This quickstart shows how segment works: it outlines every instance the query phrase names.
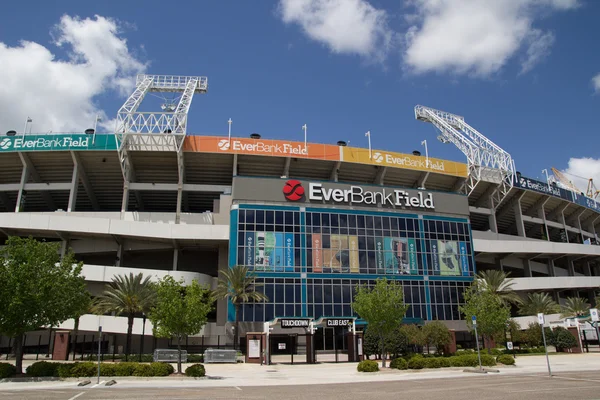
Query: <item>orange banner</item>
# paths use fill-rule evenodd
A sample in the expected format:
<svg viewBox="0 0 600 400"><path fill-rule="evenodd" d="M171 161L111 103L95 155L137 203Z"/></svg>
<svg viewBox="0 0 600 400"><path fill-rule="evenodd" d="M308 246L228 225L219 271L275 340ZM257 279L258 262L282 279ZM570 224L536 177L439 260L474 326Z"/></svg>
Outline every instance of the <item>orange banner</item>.
<svg viewBox="0 0 600 400"><path fill-rule="evenodd" d="M464 177L468 177L468 168L466 164L456 162L421 156L416 156L409 154L397 153L378 150L372 150L371 157L368 149L348 147L342 147L341 161L385 166L396 168L402 168L421 171L429 171L442 174Z"/></svg>
<svg viewBox="0 0 600 400"><path fill-rule="evenodd" d="M239 138L231 138L231 140L225 137L199 136L186 136L183 147L184 151L193 152L226 153L271 156L289 157L340 161L340 148L335 145L331 145L308 143L306 149L303 142L261 139Z"/></svg>

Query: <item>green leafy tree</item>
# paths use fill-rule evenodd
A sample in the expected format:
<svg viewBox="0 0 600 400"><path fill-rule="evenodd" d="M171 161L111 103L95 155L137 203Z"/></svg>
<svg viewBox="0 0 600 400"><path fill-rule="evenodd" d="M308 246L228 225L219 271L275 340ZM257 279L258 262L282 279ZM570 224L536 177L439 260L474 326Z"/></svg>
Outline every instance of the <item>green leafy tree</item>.
<svg viewBox="0 0 600 400"><path fill-rule="evenodd" d="M510 317L510 309L506 302L497 294L489 290L481 290L479 284L474 284L464 292L465 305L459 306L459 310L464 314L467 325L470 330L474 331L472 323L472 316L476 316L478 333L482 336L485 342L499 332L503 331ZM488 346L488 354L492 351Z"/></svg>
<svg viewBox="0 0 600 400"><path fill-rule="evenodd" d="M499 270L489 270L485 271L481 271L477 276L477 283L481 289L489 291L499 296L501 300L507 304L520 304L522 301L518 294L513 290L514 280L506 273Z"/></svg>
<svg viewBox="0 0 600 400"><path fill-rule="evenodd" d="M428 346L435 346L437 353L441 353L446 345L450 344L452 340L452 336L449 330L445 324L439 321L432 321L432 322L425 324L422 330L425 342Z"/></svg>
<svg viewBox="0 0 600 400"><path fill-rule="evenodd" d="M560 307L552 298L548 293L532 293L527 295L527 297L523 303L519 307L519 314L526 316L533 315L537 315L538 313L551 314L556 313L560 311Z"/></svg>
<svg viewBox="0 0 600 400"><path fill-rule="evenodd" d="M22 374L23 349L22 348L23 336L26 332L49 326L55 326L76 315L82 302L89 297L83 276L81 276L82 264L77 263L71 249L60 259L60 242L48 243L29 238L9 237L1 253L2 261L0 267L0 333L14 338L17 374Z"/></svg>
<svg viewBox="0 0 600 400"><path fill-rule="evenodd" d="M394 359L407 352L409 341L408 337L405 333L405 331L401 329L401 326L396 328L386 340L386 348L392 359Z"/></svg>
<svg viewBox="0 0 600 400"><path fill-rule="evenodd" d="M418 325L412 324L403 324L400 328L401 332L408 338L408 344L415 346L424 346L426 343L425 337L422 329L417 326Z"/></svg>
<svg viewBox="0 0 600 400"><path fill-rule="evenodd" d="M368 323L368 329L372 329L374 334L380 338L381 350L382 366L385 367L386 359L386 340L400 325L406 313L408 306L404 304L402 287L401 283L394 281L389 281L385 279L377 279L375 285L371 288L364 286L357 286L356 293L352 306L356 313Z"/></svg>
<svg viewBox="0 0 600 400"><path fill-rule="evenodd" d="M150 280L150 276L144 277L142 273L135 275L131 273L128 275L118 275L113 278L111 284L107 285L102 295L97 298L92 310L98 314L114 313L117 315L123 315L127 317L128 324L125 352L126 361L131 351L131 343L133 326L135 315L142 313L147 314L153 305L156 297L156 294Z"/></svg>
<svg viewBox="0 0 600 400"><path fill-rule="evenodd" d="M575 336L570 332L566 329L562 327L555 327L552 331L552 333L549 339L550 344L551 344L555 347L557 351L564 351L572 348L578 346L578 342Z"/></svg>
<svg viewBox="0 0 600 400"><path fill-rule="evenodd" d="M578 317L585 315L589 312L590 305L583 298L577 297L568 297L565 302L565 304L562 308L561 314L561 318Z"/></svg>
<svg viewBox="0 0 600 400"><path fill-rule="evenodd" d="M238 346L239 330L240 308L243 303L264 301L268 301L268 297L263 293L255 289L261 285L256 282L256 275L248 270L247 266L238 265L228 270L222 271L222 275L218 282L218 285L215 294L218 299L229 299L235 307L235 320L234 347Z"/></svg>
<svg viewBox="0 0 600 400"><path fill-rule="evenodd" d="M169 338L175 337L177 341L178 355L178 373L182 374L181 363L181 340L187 336L197 334L207 322L207 317L212 308L212 296L210 290L193 280L190 285L184 286L183 280L178 282L171 276L165 276L155 285L156 297L155 304L150 311L149 318L153 325L153 333L156 337Z"/></svg>

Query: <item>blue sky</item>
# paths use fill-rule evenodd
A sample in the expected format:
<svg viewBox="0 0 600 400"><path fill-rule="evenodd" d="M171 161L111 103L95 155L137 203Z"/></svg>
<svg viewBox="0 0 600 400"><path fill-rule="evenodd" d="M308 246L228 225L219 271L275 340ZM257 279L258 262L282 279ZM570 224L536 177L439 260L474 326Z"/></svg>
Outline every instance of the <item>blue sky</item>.
<svg viewBox="0 0 600 400"><path fill-rule="evenodd" d="M75 129L66 120L83 126L100 109L113 119L131 87L123 82L140 73L208 76L209 93L193 99L188 132L203 134L227 134L227 118L233 118L233 135L244 136L257 131L267 138L304 140L301 126L307 123L309 141L329 143L348 139L351 146L366 147L365 131L371 130L373 147L402 152L423 149L419 142L427 138L430 156L463 161L464 157L454 146L438 143L434 126L414 120L413 107L420 104L463 115L467 122L513 155L519 172L532 177L541 177L541 169L554 166L577 175L600 176L599 134L600 86L596 92L592 79L600 73L599 27L600 2L589 0L478 0L457 0L452 6L462 12L455 15L445 1L332 0L325 4L318 0L258 1L182 1L175 5L157 1L114 1L96 2L68 1L3 4L3 22L0 26L0 68L12 84L0 90L0 130L13 129L31 113L36 131ZM102 40L85 42L92 36L111 38L112 47L98 57L88 56L87 72L49 73L68 64L79 64ZM115 24L117 31L94 25L96 14ZM78 27L60 23L63 16L90 20ZM72 59L73 43L83 49L79 60ZM22 48L21 40L33 42L45 49ZM56 45L62 35L62 46Z"/></svg>

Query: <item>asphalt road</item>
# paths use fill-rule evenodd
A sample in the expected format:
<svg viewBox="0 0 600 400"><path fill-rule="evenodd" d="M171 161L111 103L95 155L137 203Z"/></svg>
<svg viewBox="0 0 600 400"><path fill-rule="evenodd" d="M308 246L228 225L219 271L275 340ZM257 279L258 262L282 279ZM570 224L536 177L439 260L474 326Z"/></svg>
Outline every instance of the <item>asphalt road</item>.
<svg viewBox="0 0 600 400"><path fill-rule="evenodd" d="M197 399L265 399L269 400L288 399L348 400L415 399L423 400L438 399L449 400L482 399L497 400L527 399L563 400L572 399L600 399L600 378L597 370L588 372L566 373L559 374L550 379L543 375L519 375L515 376L489 375L475 375L467 378L411 380L384 382L319 385L250 387L174 388L128 388L124 386L100 387L84 389L75 386L71 389L3 391L0 385L0 398L4 400L23 399L76 400L124 399L129 400L141 400L164 399L172 400Z"/></svg>

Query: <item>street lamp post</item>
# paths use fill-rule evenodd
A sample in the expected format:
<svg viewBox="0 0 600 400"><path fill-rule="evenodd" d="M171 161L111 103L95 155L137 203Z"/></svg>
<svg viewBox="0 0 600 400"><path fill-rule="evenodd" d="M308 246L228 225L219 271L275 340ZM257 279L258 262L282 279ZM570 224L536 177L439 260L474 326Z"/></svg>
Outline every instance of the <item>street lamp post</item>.
<svg viewBox="0 0 600 400"><path fill-rule="evenodd" d="M372 155L371 140L371 135L370 131L367 131L365 134L365 135L368 139L369 158L370 159L372 159Z"/></svg>
<svg viewBox="0 0 600 400"><path fill-rule="evenodd" d="M543 173L546 175L546 179L549 190L550 188L550 184L549 177L547 169L543 169L542 172Z"/></svg>
<svg viewBox="0 0 600 400"><path fill-rule="evenodd" d="M304 124L302 127L302 128L304 131L304 146L305 154L307 151L307 124Z"/></svg>
<svg viewBox="0 0 600 400"><path fill-rule="evenodd" d="M96 115L94 124L94 128L92 144L95 144L95 140L97 127L98 122L102 120L100 116L101 115Z"/></svg>
<svg viewBox="0 0 600 400"><path fill-rule="evenodd" d="M231 147L231 132L232 124L232 120L233 119L229 118L228 123L228 134L229 144Z"/></svg>
<svg viewBox="0 0 600 400"><path fill-rule="evenodd" d="M32 123L32 119L28 116L26 119L26 120L23 132L23 135L24 137L27 132L27 127L29 123Z"/></svg>

